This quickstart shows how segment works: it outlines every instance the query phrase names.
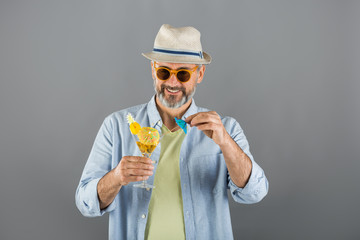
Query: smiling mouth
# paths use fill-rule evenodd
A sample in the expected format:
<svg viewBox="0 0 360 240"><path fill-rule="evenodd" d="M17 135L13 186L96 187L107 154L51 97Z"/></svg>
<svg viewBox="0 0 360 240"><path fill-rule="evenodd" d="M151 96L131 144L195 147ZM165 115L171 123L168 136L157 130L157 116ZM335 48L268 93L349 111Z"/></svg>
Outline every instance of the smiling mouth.
<svg viewBox="0 0 360 240"><path fill-rule="evenodd" d="M177 89L178 90L174 90L167 88L166 89L167 91L171 93L177 93L181 91Z"/></svg>

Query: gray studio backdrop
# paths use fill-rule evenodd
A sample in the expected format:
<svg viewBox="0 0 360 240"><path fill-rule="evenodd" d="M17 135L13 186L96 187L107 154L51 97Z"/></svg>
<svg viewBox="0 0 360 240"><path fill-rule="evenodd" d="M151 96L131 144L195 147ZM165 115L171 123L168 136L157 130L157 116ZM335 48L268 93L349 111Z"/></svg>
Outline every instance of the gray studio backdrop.
<svg viewBox="0 0 360 240"><path fill-rule="evenodd" d="M193 25L201 31L203 48L212 55L213 61L205 73L205 79L198 87L195 97L197 104L236 118L244 129L256 161L263 167L270 183L269 193L263 201L254 205L239 205L230 200L232 221L235 239L360 239L359 216L360 124L359 97L360 81L360 1L136 1L35 1L0 0L0 184L1 198L0 239L107 239L107 215L100 218L85 218L77 211L74 200L75 190L97 132L104 118L112 112L134 105L147 102L153 94L153 89L149 61L141 56L141 52L150 51L156 34L161 24L168 23L177 26Z"/></svg>

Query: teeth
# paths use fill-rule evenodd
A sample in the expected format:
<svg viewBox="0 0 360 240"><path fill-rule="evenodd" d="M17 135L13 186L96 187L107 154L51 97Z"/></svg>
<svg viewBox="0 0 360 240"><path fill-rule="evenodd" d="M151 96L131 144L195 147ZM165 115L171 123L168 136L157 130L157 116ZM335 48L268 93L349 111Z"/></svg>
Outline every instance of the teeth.
<svg viewBox="0 0 360 240"><path fill-rule="evenodd" d="M172 93L175 93L179 91L180 90L171 90L167 88L168 91Z"/></svg>

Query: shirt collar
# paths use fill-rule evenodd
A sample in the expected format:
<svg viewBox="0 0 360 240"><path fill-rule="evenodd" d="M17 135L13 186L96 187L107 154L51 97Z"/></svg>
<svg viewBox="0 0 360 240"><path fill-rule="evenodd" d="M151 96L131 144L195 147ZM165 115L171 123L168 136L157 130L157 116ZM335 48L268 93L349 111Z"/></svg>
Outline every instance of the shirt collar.
<svg viewBox="0 0 360 240"><path fill-rule="evenodd" d="M161 127L163 123L160 115L156 106L155 95L154 95L148 103L147 106L147 113L149 117L150 126L151 126L154 128L158 127L157 126ZM188 117L198 112L198 108L195 103L195 101L193 98L190 106L181 119L184 120Z"/></svg>
<svg viewBox="0 0 360 240"><path fill-rule="evenodd" d="M155 94L148 103L147 106L147 114L149 118L150 126L154 128L156 128L156 126L162 126L162 120L156 106L155 98Z"/></svg>

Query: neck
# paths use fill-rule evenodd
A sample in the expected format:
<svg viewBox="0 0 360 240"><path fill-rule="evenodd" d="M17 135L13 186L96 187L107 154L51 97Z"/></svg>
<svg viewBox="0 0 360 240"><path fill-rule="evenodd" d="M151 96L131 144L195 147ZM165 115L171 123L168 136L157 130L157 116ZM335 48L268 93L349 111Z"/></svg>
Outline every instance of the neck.
<svg viewBox="0 0 360 240"><path fill-rule="evenodd" d="M171 130L178 126L177 125L174 118L176 117L180 119L185 113L190 106L192 102L192 99L191 99L182 106L178 108L175 109L166 107L159 101L157 97L155 97L156 103L156 105L164 125L170 130Z"/></svg>

